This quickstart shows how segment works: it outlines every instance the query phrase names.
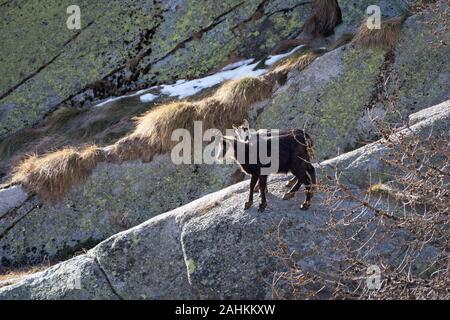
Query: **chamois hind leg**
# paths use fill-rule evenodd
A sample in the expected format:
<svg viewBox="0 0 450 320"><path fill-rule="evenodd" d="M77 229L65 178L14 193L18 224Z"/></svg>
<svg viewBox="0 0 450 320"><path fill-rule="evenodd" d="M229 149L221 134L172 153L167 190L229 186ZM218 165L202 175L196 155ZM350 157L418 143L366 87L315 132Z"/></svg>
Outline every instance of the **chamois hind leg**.
<svg viewBox="0 0 450 320"><path fill-rule="evenodd" d="M267 205L266 197L267 181L267 176L260 176L259 181L260 192L261 198L261 203L259 207L259 211L262 212L264 211Z"/></svg>
<svg viewBox="0 0 450 320"><path fill-rule="evenodd" d="M253 202L253 197L255 186L258 180L258 176L256 175L252 175L250 183L249 196L248 200L245 204L244 206L244 210L246 210L250 208L252 206Z"/></svg>
<svg viewBox="0 0 450 320"><path fill-rule="evenodd" d="M259 192L260 194L260 188L259 183L257 183L254 189L254 192ZM266 188L265 192L268 193L268 188L266 183Z"/></svg>

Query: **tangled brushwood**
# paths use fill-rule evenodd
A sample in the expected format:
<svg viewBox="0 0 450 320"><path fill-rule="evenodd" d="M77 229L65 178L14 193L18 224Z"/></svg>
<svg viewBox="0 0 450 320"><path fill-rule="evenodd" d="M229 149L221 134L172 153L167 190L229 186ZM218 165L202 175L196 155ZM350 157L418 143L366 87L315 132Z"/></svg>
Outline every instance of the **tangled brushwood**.
<svg viewBox="0 0 450 320"><path fill-rule="evenodd" d="M274 275L273 298L288 298L307 299L324 298L349 299L450 299L450 292L448 287L449 271L448 249L450 242L449 236L450 180L450 153L448 136L443 134L426 136L405 130L403 135L388 128L384 128L379 131L383 138L381 142L389 151L382 160L392 169L389 179L373 185L364 193L356 192L337 174L326 178L319 187L324 197L324 203L328 206L330 215L327 227L335 237L332 246L336 254L342 257L337 265L332 265L327 272L311 274L303 271L292 258L293 254L280 236L279 241L279 250L275 254L282 263L282 268ZM373 254L374 249L382 245L385 240L388 246L395 246L403 252L399 256L382 257ZM375 265L380 268L381 280L380 287L374 290L367 285L368 272ZM408 240L397 241L399 234Z"/></svg>

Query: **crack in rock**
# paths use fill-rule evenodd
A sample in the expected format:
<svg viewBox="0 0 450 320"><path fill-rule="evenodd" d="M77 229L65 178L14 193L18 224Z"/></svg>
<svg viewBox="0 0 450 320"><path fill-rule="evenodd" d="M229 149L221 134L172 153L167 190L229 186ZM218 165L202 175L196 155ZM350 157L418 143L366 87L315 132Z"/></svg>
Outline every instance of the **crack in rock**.
<svg viewBox="0 0 450 320"><path fill-rule="evenodd" d="M115 289L112 284L108 276L98 260L96 256L92 257L92 258L94 262L98 267L100 271L105 279L113 294L120 300L125 300Z"/></svg>
<svg viewBox="0 0 450 320"><path fill-rule="evenodd" d="M41 66L36 70L29 75L24 78L18 83L14 85L10 88L5 91L5 93L0 96L0 99L3 99L9 95L15 90L29 80L35 76L51 64L57 59L64 53L64 48L73 41L78 38L79 35L85 30L91 26L94 22L95 21L90 21L86 26L76 33L69 39L64 43L58 54L57 54L46 63Z"/></svg>

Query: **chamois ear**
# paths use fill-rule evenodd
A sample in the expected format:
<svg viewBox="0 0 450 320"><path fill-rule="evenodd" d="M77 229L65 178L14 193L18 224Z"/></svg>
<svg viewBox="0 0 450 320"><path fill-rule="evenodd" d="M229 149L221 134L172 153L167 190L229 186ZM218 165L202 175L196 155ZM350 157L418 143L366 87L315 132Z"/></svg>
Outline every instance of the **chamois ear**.
<svg viewBox="0 0 450 320"><path fill-rule="evenodd" d="M243 127L248 129L249 127L249 123L247 119L244 119L242 126Z"/></svg>

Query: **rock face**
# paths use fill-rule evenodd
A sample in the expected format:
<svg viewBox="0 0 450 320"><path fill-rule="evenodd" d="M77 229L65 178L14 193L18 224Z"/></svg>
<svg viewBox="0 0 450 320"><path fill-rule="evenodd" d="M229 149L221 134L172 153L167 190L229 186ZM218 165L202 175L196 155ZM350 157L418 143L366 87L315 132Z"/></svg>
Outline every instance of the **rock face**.
<svg viewBox="0 0 450 320"><path fill-rule="evenodd" d="M54 109L69 98L75 103L88 103L93 94L93 89L105 90L105 95L97 95L96 98L103 98L157 82L166 82L187 77L197 77L235 57L246 57L268 52L281 40L299 29L311 10L308 2L270 0L254 1L227 0L223 1L172 0L168 1L109 1L102 3L83 1L78 2L81 12L81 30L70 30L65 26L69 15L65 11L72 2L47 0L39 3L8 1L3 4L0 16L2 22L0 71L2 78L0 89L0 138L38 121L49 111Z"/></svg>
<svg viewBox="0 0 450 320"><path fill-rule="evenodd" d="M329 208L324 204L325 194L316 195L312 208L304 212L299 210L302 194L290 201L280 200L285 188L286 177L274 177L269 184L268 211L259 214L257 206L247 211L242 210L247 194L248 182L242 182L151 219L138 226L107 239L85 254L62 263L13 285L0 289L0 299L31 299L35 298L52 299L91 298L154 299L239 299L260 299L271 298L273 274L284 267L276 255L280 248L280 241L294 252L292 259L305 272L324 275L332 279L338 269L347 267L344 262L348 252L336 243L337 232L327 224L334 219L340 220L344 211L361 205L350 200L342 201L337 209L330 217ZM357 250L364 243L368 251L361 252L370 263L395 266L400 263L411 236L404 230L398 229L387 231L384 224L373 218L375 213L369 210L363 215L355 216L352 223L346 223L339 227L341 233L351 236L361 223L367 224L365 229L356 236L352 250ZM375 143L320 164L322 174L335 167L344 173L356 196L363 191L357 187L366 185L368 164L376 163L386 149L381 143ZM449 101L428 110L432 117L422 120L424 111L412 118L413 125L398 134L444 134L448 132L447 124L450 118L450 105ZM439 253L431 244L421 248L418 258L412 266L412 272L421 272L426 264ZM375 174L384 169L375 164L370 166Z"/></svg>
<svg viewBox="0 0 450 320"><path fill-rule="evenodd" d="M440 81L446 78L447 70L441 66L446 59L446 47L436 47L426 44L434 39L427 25L417 22L418 17L411 17L405 23L395 61L386 64L387 53L380 49L357 49L348 45L327 53L320 57L304 70L291 72L285 85L277 88L272 99L253 106L255 127L269 128L306 127L314 138L317 157L322 160L356 148L360 142L373 138L373 129L367 119L375 116L382 117L388 112L387 101L374 99L383 70L389 70L389 79L401 77L404 81L396 88L406 95L399 98L400 104L400 113L406 115L423 108L433 101L442 101L449 97L448 87ZM167 154L146 165L136 162L121 164L101 164L85 184L77 188L58 204L40 204L40 200L35 197L0 220L0 268L21 264L33 264L47 257L51 259L64 259L80 249L92 246L112 235L141 223L154 216L175 208L229 185L236 167L186 166L173 166ZM412 50L414 34L420 34L422 50ZM392 79L391 86L401 83ZM417 74L410 64L416 64ZM423 79L420 75L430 75Z"/></svg>
<svg viewBox="0 0 450 320"><path fill-rule="evenodd" d="M44 0L38 3L23 1L5 1L1 6L0 18L2 22L0 72L2 79L0 86L0 139L10 134L39 121L48 112L57 108L64 102L77 106L90 104L92 99L96 100L159 83L168 82L187 77L198 77L232 59L240 57L257 57L268 53L282 40L296 35L311 11L311 1L281 0L241 1L237 0L216 1L212 0L128 1L109 1L102 4L90 1L79 1L81 29L69 30L66 25L69 15L66 10L73 3L69 1ZM355 29L365 15L366 8L373 3L368 0L353 1L340 0L345 28ZM377 1L385 17L400 15L411 1L404 0L386 1Z"/></svg>
<svg viewBox="0 0 450 320"><path fill-rule="evenodd" d="M41 203L37 197L32 197L28 202L22 201L26 195L20 187L15 187L1 191L0 196L2 211L5 215L0 215L0 268L41 262L43 258L64 259L82 248L90 247L118 232L125 230L145 221L154 216L180 206L204 195L221 189L231 183L232 173L238 169L234 166L185 165L177 166L172 163L169 155L163 155L155 158L151 163L129 162L121 165L107 164L99 165L87 182L77 188L63 201L55 204ZM17 202L11 194L18 197Z"/></svg>
<svg viewBox="0 0 450 320"><path fill-rule="evenodd" d="M70 260L70 262L60 264L46 271L38 273L24 280L30 288L28 289L16 291L8 297L12 299L33 299L37 300L48 299L64 299L77 300L104 299L117 300L118 297L110 286L107 279L102 271L93 259L83 255ZM32 288L42 288L42 291L36 291ZM55 286L54 283L59 283L59 286Z"/></svg>
<svg viewBox="0 0 450 320"><path fill-rule="evenodd" d="M314 136L317 155L321 160L333 157L340 153L352 150L362 143L374 139L374 128L370 124L369 119L398 119L399 114L405 118L410 114L446 100L450 97L450 92L447 83L450 72L449 65L445 62L449 53L448 46L436 45L439 41L425 21L429 18L429 14L422 16L414 16L407 19L403 27L399 43L394 52L387 52L381 49L359 49L349 45L325 54L301 72L293 72L289 75L287 84L278 89L271 100L258 106L258 117L255 113L254 123L257 128L276 128L280 127L305 128ZM396 106L394 111L389 106L393 101ZM445 42L450 41L447 33Z"/></svg>

